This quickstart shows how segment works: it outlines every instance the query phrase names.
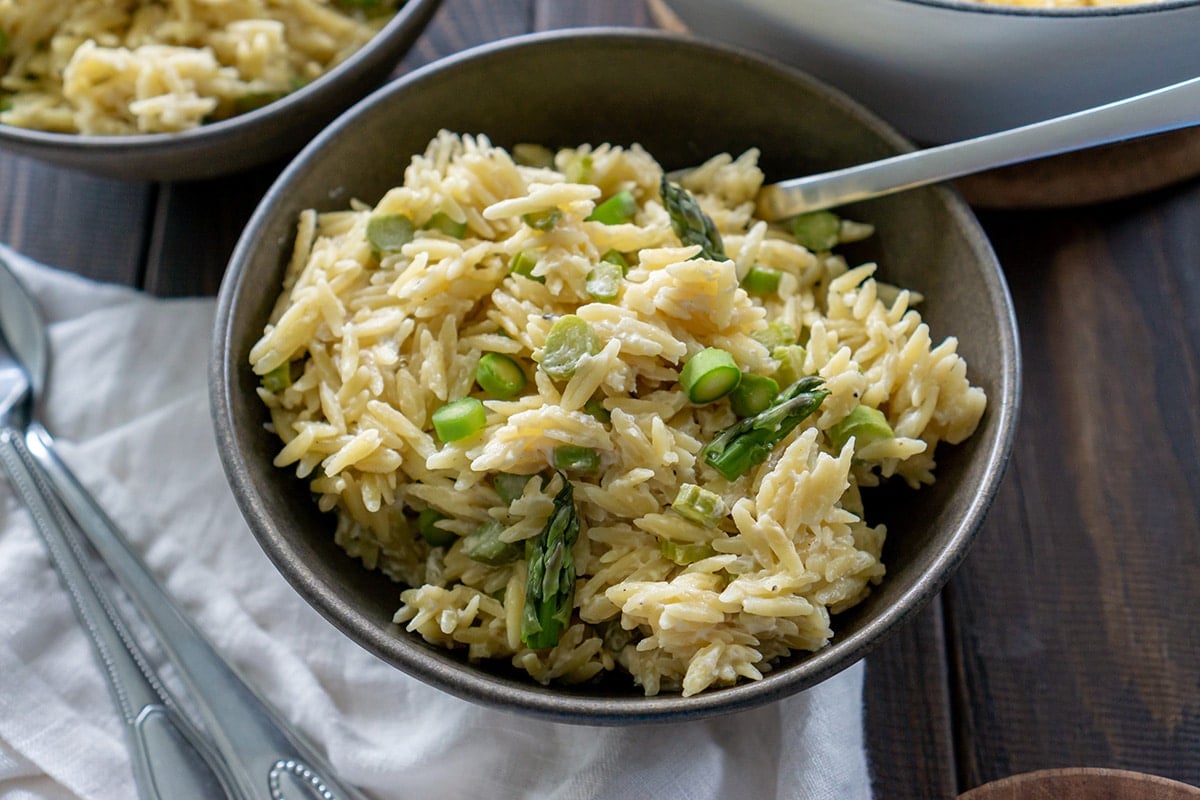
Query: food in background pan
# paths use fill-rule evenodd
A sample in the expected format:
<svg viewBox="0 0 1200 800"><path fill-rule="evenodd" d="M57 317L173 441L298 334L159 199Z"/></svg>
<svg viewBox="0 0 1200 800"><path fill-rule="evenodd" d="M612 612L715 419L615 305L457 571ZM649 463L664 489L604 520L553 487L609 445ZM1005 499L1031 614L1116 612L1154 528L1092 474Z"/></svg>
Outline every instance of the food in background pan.
<svg viewBox="0 0 1200 800"><path fill-rule="evenodd" d="M56 132L108 135L178 132L253 110L298 89L346 59L370 39L396 11L397 0L93 0L54 3L49 0L0 0L0 123Z"/></svg>

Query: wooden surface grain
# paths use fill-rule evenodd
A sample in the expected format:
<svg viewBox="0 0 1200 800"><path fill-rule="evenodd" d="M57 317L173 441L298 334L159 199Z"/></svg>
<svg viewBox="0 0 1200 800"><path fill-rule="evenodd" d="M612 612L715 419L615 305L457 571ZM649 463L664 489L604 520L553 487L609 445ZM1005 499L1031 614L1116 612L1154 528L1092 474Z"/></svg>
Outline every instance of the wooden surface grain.
<svg viewBox="0 0 1200 800"><path fill-rule="evenodd" d="M1024 359L1024 404L1014 456L999 495L966 562L938 600L867 658L866 720L873 784L878 798L949 798L993 781L1033 770L1073 767L1133 770L1200 785L1200 436L1200 183L1191 178L1168 188L1107 204L1053 210L982 211L980 217L1004 265L1016 304ZM138 286L159 295L212 295L243 225L282 165L212 181L155 185L98 179L0 152L0 240L41 261L96 278ZM650 26L656 21L642 0L447 0L396 75L473 45L533 30L595 24Z"/></svg>
<svg viewBox="0 0 1200 800"><path fill-rule="evenodd" d="M1195 222L1200 205L1200 186L1189 184L1104 206L1050 213L984 214L982 218L1007 272L1018 315L1025 359L1023 415L1009 473L971 556L944 594L951 616L947 639L962 670L955 703L962 711L956 732L962 777L969 786L1016 772L1059 766L1111 766L1150 772L1190 783L1200 783L1200 630L1195 617L1200 560L1200 511L1196 466L1200 463L1200 326L1200 239Z"/></svg>

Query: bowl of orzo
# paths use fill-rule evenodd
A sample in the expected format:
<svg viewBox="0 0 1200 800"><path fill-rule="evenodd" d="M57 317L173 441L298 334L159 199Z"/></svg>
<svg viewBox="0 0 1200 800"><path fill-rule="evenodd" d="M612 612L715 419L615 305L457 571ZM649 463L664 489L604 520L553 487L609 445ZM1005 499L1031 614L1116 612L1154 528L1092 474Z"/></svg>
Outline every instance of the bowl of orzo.
<svg viewBox="0 0 1200 800"><path fill-rule="evenodd" d="M937 187L771 224L755 218L753 198L764 181L883 156L909 145L854 102L801 73L725 47L660 32L596 29L533 35L486 45L426 67L380 90L339 118L291 163L256 210L233 255L219 298L210 394L224 467L243 513L265 551L296 590L352 639L398 668L458 696L566 721L614 724L702 716L758 705L811 686L854 663L937 592L964 556L997 487L1012 440L1019 392L1017 333L1005 281L984 236L963 202Z"/></svg>
<svg viewBox="0 0 1200 800"><path fill-rule="evenodd" d="M845 90L918 143L938 143L956 141L1092 107L1186 80L1200 74L1200 50L1193 41L1200 22L1200 0L861 0L840 3L823 0L660 0L692 31L779 58Z"/></svg>
<svg viewBox="0 0 1200 800"><path fill-rule="evenodd" d="M75 3L0 0L0 146L32 157L110 177L140 180L186 180L227 174L292 155L337 114L381 84L423 30L440 0L179 0L170 4L146 0L84 0Z"/></svg>

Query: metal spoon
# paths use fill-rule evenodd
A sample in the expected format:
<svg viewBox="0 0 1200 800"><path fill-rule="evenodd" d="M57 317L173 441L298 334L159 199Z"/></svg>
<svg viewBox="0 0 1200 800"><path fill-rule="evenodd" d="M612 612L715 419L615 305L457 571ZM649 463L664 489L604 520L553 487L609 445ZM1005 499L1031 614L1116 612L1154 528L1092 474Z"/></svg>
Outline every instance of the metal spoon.
<svg viewBox="0 0 1200 800"><path fill-rule="evenodd" d="M1052 119L951 144L928 148L857 166L789 180L762 187L756 202L758 217L770 221L868 199L1021 162L1200 124L1200 77L1174 85Z"/></svg>
<svg viewBox="0 0 1200 800"><path fill-rule="evenodd" d="M125 536L57 455L51 435L36 419L36 392L41 389L49 358L36 305L0 256L0 331L12 347L12 357L3 363L5 382L0 382L0 409L4 409L1 453L16 453L3 459L6 467L34 474L37 487L53 491L138 608L185 683L227 776L232 794L239 798L334 800L366 800L359 791L338 781L319 753L225 661L164 590L130 546ZM29 485L29 477L23 474L17 484Z"/></svg>

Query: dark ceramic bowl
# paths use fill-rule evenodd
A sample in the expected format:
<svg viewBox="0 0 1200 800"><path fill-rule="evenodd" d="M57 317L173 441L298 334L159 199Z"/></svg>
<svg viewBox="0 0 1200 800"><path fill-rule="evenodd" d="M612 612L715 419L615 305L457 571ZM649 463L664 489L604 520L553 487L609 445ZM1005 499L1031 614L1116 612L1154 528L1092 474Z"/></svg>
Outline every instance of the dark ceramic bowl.
<svg viewBox="0 0 1200 800"><path fill-rule="evenodd" d="M18 154L108 177L131 180L164 181L202 179L226 175L296 153L319 131L345 109L381 85L426 26L442 0L408 0L380 32L345 61L297 91L253 111L183 132L112 136L53 133L0 124L0 147Z"/></svg>
<svg viewBox="0 0 1200 800"><path fill-rule="evenodd" d="M354 641L394 666L448 692L476 701L566 721L610 724L700 717L764 704L812 686L854 663L936 595L965 554L1000 481L1013 438L1019 393L1019 357L1014 316L1005 281L986 238L964 203L946 188L928 188L851 207L846 214L876 224L877 234L855 259L877 258L884 278L925 292L924 314L935 336L957 335L973 381L985 388L990 404L978 430L964 445L939 451L939 482L921 492L893 491L877 498L870 519L888 523L887 577L864 603L835 619L833 644L817 653L795 653L760 681L694 695L645 697L627 678L574 688L543 687L499 664L471 664L462 653L435 648L391 622L401 588L380 574L367 571L333 544L333 517L319 514L305 484L271 464L280 444L263 427L266 417L247 358L272 308L292 245L297 214L305 208L340 209L353 197L373 203L401 179L406 164L441 129L485 134L502 146L530 140L552 145L640 142L669 169L696 164L715 153L760 147L767 176L776 179L886 156L909 148L903 139L850 100L803 75L730 49L650 31L587 30L536 35L494 43L428 66L376 92L332 124L295 159L264 198L235 249L220 295L211 368L211 398L221 456L235 495L260 544L295 589Z"/></svg>

